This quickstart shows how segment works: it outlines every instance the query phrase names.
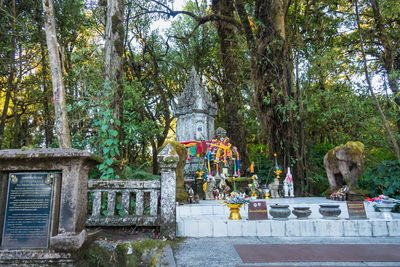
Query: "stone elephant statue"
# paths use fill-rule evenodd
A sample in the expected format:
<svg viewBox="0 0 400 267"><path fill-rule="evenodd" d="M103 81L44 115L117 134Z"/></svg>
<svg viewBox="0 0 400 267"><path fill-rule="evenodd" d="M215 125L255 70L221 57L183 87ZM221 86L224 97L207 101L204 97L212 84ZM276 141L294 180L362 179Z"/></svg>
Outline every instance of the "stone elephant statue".
<svg viewBox="0 0 400 267"><path fill-rule="evenodd" d="M350 141L344 145L338 146L328 151L324 158L324 166L327 174L330 187L330 191L335 191L342 187L345 181L350 190L358 188L358 178L363 175L364 171L364 146L362 142L356 141L357 142Z"/></svg>
<svg viewBox="0 0 400 267"><path fill-rule="evenodd" d="M279 188L279 179L275 178L274 177L274 181L268 185L269 191L270 189L270 194L271 198L280 198L279 191L278 192Z"/></svg>

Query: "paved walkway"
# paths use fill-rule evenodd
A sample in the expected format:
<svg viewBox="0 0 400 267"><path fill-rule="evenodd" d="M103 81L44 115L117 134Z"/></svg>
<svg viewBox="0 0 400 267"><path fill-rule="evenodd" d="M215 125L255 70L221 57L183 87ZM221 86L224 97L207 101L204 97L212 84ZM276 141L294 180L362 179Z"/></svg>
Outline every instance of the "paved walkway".
<svg viewBox="0 0 400 267"><path fill-rule="evenodd" d="M353 244L368 244L372 246L376 245L378 250L380 244L391 244L400 245L400 237L373 237L357 238L351 237L347 238L343 237L332 238L298 237L300 238L288 237L224 237L222 238L188 238L177 247L173 251L176 266L205 266L210 267L214 266L218 267L231 266L259 266L313 266L354 266L400 266L400 262L369 262L364 260L357 262L343 262L339 261L325 262L278 262L248 263L244 263L234 247L234 245L252 244L256 245L265 244ZM340 255L336 256L340 259Z"/></svg>

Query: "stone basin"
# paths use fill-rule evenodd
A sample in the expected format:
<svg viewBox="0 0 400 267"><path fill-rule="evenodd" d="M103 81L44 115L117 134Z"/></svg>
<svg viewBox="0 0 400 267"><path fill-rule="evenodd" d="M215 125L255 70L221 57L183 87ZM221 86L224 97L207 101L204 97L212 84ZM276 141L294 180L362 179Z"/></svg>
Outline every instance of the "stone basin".
<svg viewBox="0 0 400 267"><path fill-rule="evenodd" d="M319 210L320 214L323 215L323 219L338 219L338 217L341 213L341 208L340 210L339 205L325 204L321 204Z"/></svg>
<svg viewBox="0 0 400 267"><path fill-rule="evenodd" d="M287 219L291 213L289 209L289 205L282 205L276 204L270 206L269 213L273 218L273 219L282 220L287 220Z"/></svg>

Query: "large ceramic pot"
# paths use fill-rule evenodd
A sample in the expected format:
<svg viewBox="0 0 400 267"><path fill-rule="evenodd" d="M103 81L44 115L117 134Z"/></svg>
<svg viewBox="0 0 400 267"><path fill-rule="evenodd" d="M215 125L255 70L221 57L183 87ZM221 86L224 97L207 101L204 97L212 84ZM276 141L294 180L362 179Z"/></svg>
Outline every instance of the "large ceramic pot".
<svg viewBox="0 0 400 267"><path fill-rule="evenodd" d="M269 213L273 218L273 219L280 220L286 220L289 216L291 213L288 207L290 206L288 205L280 205L276 204L270 206Z"/></svg>
<svg viewBox="0 0 400 267"><path fill-rule="evenodd" d="M226 204L230 209L230 214L229 219L232 220L240 220L242 219L240 214L239 211L241 207L244 204Z"/></svg>
<svg viewBox="0 0 400 267"><path fill-rule="evenodd" d="M312 213L310 209L310 207L294 207L292 211L292 212L297 218L298 219L307 219L308 216Z"/></svg>
<svg viewBox="0 0 400 267"><path fill-rule="evenodd" d="M339 205L323 204L320 206L319 212L323 215L323 219L338 219L338 217L341 213L341 211L339 207Z"/></svg>

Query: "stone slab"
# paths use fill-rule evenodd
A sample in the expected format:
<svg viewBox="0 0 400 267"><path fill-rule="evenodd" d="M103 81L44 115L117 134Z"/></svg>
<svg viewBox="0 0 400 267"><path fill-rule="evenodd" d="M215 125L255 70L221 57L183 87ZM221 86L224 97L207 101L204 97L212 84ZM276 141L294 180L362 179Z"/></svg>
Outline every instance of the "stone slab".
<svg viewBox="0 0 400 267"><path fill-rule="evenodd" d="M257 221L252 220L254 221L249 220L249 221L244 222L242 225L243 229L242 228L243 234L243 236L257 236Z"/></svg>
<svg viewBox="0 0 400 267"><path fill-rule="evenodd" d="M227 230L228 236L243 236L242 227L242 220L228 220L227 224L228 232Z"/></svg>
<svg viewBox="0 0 400 267"><path fill-rule="evenodd" d="M257 236L271 236L271 221L263 220L261 221L256 221L257 232Z"/></svg>
<svg viewBox="0 0 400 267"><path fill-rule="evenodd" d="M386 221L384 220L378 220L374 221L371 221L372 229L372 236L377 237L388 236L389 234L389 233Z"/></svg>
<svg viewBox="0 0 400 267"><path fill-rule="evenodd" d="M199 231L198 229L199 233L198 236L201 237L212 237L213 235L213 233L212 224L210 220L200 220L198 223Z"/></svg>
<svg viewBox="0 0 400 267"><path fill-rule="evenodd" d="M389 236L400 236L400 221L398 220L394 221L394 220L390 221L387 221L388 230L389 234Z"/></svg>
<svg viewBox="0 0 400 267"><path fill-rule="evenodd" d="M214 220L212 221L213 233L213 237L224 237L228 236L228 229L227 222L228 221L220 219L222 220Z"/></svg>

